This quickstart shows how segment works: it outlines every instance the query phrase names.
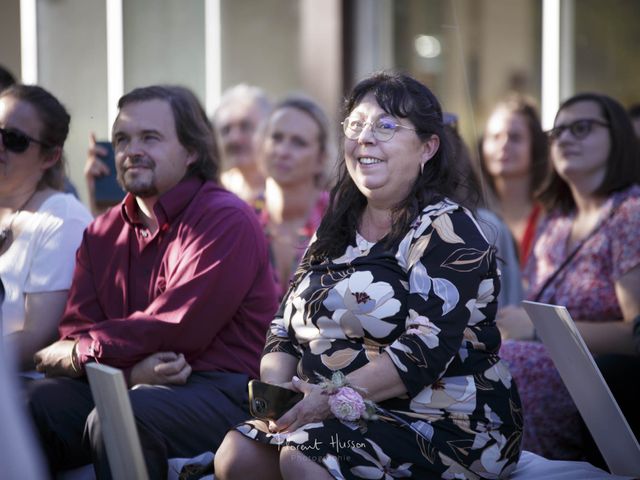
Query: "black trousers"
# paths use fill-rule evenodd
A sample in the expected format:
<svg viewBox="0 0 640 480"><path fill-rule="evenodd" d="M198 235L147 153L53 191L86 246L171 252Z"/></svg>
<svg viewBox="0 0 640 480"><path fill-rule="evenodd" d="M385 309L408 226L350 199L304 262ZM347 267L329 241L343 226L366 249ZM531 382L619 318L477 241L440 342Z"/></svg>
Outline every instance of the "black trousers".
<svg viewBox="0 0 640 480"><path fill-rule="evenodd" d="M128 391L150 479L165 479L167 475L167 460L174 457L191 457L207 451L216 451L229 428L248 418L247 375L213 372L198 372L192 374L185 385L157 386L138 386ZM60 377L35 380L26 385L28 407L31 414L52 474L92 462L98 479L112 479L101 432L101 427L87 380Z"/></svg>

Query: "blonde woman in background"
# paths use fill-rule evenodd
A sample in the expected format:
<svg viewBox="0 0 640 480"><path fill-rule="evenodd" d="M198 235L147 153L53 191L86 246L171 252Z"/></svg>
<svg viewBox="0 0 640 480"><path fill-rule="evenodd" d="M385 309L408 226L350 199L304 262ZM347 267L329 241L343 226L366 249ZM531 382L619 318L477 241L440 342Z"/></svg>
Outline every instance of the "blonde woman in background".
<svg viewBox="0 0 640 480"><path fill-rule="evenodd" d="M309 98L291 96L277 104L266 122L259 153L260 159L266 178L263 206L258 212L269 241L271 259L277 278L280 297L287 290L289 281L296 269L302 255L320 222L328 203L328 194L324 189L324 174L330 149L328 122L322 108Z"/></svg>

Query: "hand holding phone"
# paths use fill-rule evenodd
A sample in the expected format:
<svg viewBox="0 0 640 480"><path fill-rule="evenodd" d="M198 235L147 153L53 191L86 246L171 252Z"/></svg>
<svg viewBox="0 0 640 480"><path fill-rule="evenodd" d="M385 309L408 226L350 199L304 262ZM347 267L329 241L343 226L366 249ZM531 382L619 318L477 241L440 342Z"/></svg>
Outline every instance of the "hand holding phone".
<svg viewBox="0 0 640 480"><path fill-rule="evenodd" d="M278 419L304 397L303 393L292 390L276 385L263 382L256 380L251 380L248 387L249 391L250 411L251 415L255 418L263 420L276 420Z"/></svg>
<svg viewBox="0 0 640 480"><path fill-rule="evenodd" d="M95 200L98 205L114 205L121 201L125 195L124 191L117 181L114 151L111 143L107 141L100 141L95 144L100 146L107 154L98 158L106 165L109 171L109 175L100 176L95 178Z"/></svg>

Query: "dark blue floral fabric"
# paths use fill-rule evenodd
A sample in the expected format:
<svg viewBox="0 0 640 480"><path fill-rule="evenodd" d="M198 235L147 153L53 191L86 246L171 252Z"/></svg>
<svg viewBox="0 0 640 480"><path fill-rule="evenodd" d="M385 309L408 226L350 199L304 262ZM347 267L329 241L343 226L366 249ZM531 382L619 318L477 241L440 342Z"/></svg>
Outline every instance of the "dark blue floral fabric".
<svg viewBox="0 0 640 480"><path fill-rule="evenodd" d="M506 478L515 467L520 454L522 415L518 393L507 367L498 356L501 338L495 323L499 277L493 247L487 243L472 213L447 200L425 208L401 242L391 250L383 242L369 243L359 233L341 257L311 266L305 257L268 333L265 352L284 352L298 357L298 377L314 383L340 369L345 375L384 354L389 356L406 388L406 395L381 402L379 419L367 422L366 429L334 418L307 425L289 434L269 434L260 422L248 422L236 428L247 436L268 444L293 446L326 468L334 478Z"/></svg>

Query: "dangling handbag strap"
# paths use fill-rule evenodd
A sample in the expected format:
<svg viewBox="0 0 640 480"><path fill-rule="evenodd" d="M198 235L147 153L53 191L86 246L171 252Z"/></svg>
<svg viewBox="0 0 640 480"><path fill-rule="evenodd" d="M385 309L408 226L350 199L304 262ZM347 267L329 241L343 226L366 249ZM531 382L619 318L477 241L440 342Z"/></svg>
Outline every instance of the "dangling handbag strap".
<svg viewBox="0 0 640 480"><path fill-rule="evenodd" d="M535 302L539 302L542 295L549 286L575 257L586 242L598 232L611 218L613 218L617 209L618 205L614 205L609 213L608 217L600 222L580 243L565 259L547 279L539 290L534 299Z"/></svg>

